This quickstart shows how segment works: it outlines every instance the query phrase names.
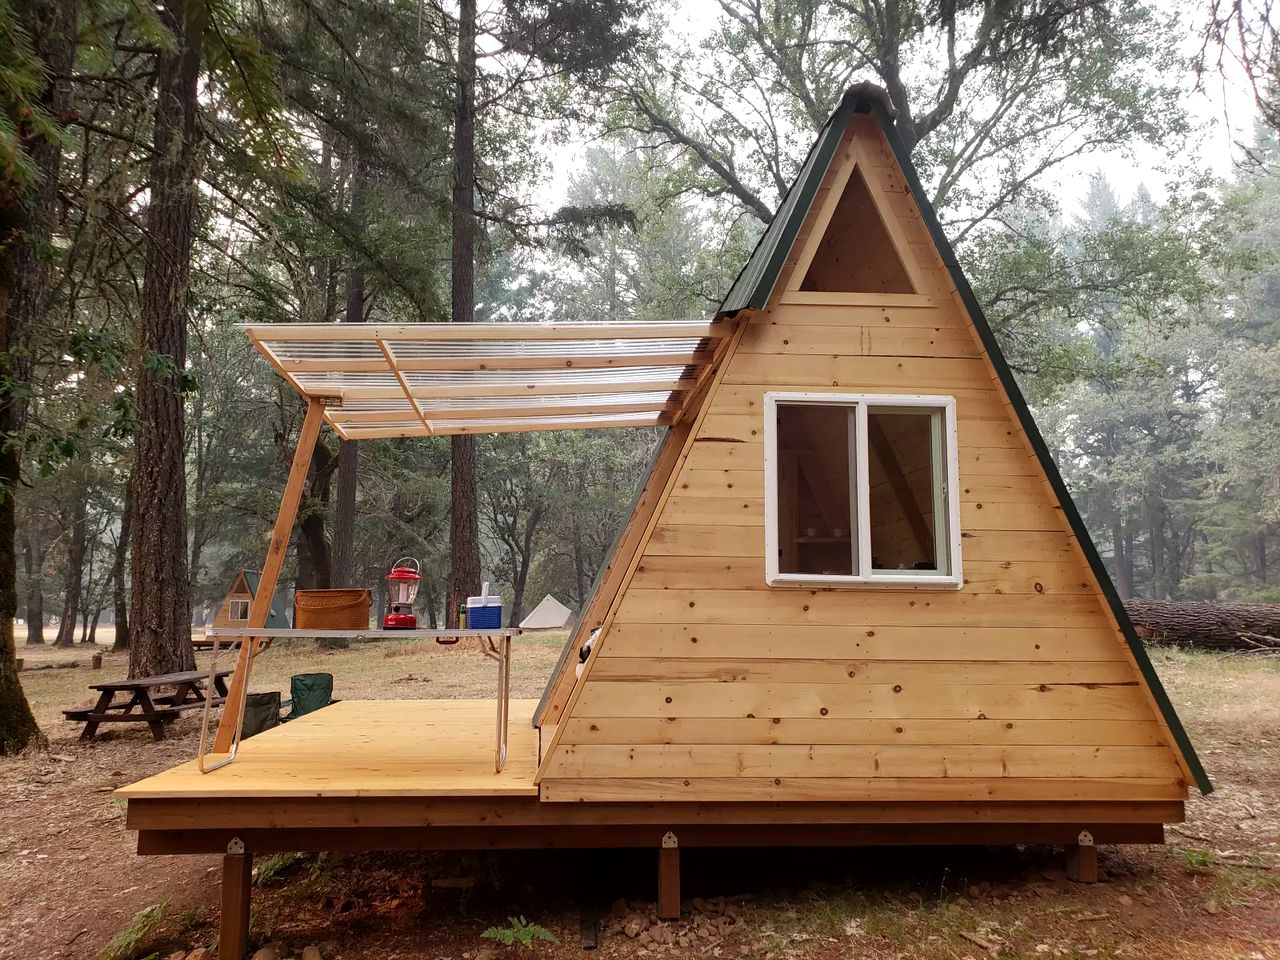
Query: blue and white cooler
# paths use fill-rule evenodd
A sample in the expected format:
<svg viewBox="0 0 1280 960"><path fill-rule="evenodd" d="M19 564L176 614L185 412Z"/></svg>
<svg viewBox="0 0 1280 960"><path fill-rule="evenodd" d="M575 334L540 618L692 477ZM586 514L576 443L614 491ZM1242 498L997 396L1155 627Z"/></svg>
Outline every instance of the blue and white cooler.
<svg viewBox="0 0 1280 960"><path fill-rule="evenodd" d="M500 628L501 624L503 604L500 596L489 596L489 583L485 582L482 587L482 592L480 596L468 597L466 606L467 618L467 628L472 629L483 629Z"/></svg>

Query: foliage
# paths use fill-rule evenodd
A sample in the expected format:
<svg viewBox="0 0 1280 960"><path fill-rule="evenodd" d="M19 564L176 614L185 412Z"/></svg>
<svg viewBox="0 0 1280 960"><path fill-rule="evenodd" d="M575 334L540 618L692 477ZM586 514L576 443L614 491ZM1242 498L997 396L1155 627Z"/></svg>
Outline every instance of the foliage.
<svg viewBox="0 0 1280 960"><path fill-rule="evenodd" d="M556 936L550 931L535 923L529 922L522 916L513 916L508 918L508 925L501 927L490 927L481 933L482 938L492 939L508 947L517 945L529 949L536 941L557 942Z"/></svg>
<svg viewBox="0 0 1280 960"><path fill-rule="evenodd" d="M254 865L252 873L252 883L257 886L266 886L287 872L303 859L303 855L295 852L282 852L259 859Z"/></svg>
<svg viewBox="0 0 1280 960"><path fill-rule="evenodd" d="M156 931L169 917L169 901L167 900L151 905L137 912L127 926L115 934L98 954L98 960L133 960Z"/></svg>
<svg viewBox="0 0 1280 960"><path fill-rule="evenodd" d="M1050 201L1042 186L1045 176L1070 159L1106 145L1114 149L1143 143L1164 144L1186 131L1177 88L1176 22L1155 3L1097 0L1067 5L1045 0L1017 4L934 2L847 3L840 0L723 0L714 31L695 48L681 42L671 24L681 13L671 5L660 8L647 37L614 79L611 121L613 129L638 131L652 141L654 161L665 165L681 188L728 199L766 223L815 135L852 81L874 78L886 88L898 112L896 124L955 240L962 243L977 226L994 222L1015 202L1043 207Z"/></svg>
<svg viewBox="0 0 1280 960"><path fill-rule="evenodd" d="M39 95L43 85L43 65L34 52L28 32L18 18L10 0L0 0L0 176L7 189L29 187L41 177L33 165L25 144L36 137L59 139L62 133L55 122L39 104Z"/></svg>

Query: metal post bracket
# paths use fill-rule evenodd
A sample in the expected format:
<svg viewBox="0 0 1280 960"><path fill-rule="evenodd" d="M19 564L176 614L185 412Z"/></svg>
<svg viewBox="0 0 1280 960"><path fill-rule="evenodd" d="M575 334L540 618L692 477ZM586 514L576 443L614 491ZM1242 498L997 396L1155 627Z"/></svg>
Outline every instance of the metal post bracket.
<svg viewBox="0 0 1280 960"><path fill-rule="evenodd" d="M673 849L678 848L678 837L671 831L667 831L661 839L661 849Z"/></svg>

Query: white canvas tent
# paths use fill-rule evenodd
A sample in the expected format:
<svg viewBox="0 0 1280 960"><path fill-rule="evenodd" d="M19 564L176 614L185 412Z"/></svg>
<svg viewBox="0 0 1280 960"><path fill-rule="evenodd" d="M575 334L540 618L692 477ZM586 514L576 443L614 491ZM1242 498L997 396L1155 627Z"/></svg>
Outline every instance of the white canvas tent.
<svg viewBox="0 0 1280 960"><path fill-rule="evenodd" d="M521 630L552 630L565 628L572 617L572 611L552 596L548 594L520 624Z"/></svg>

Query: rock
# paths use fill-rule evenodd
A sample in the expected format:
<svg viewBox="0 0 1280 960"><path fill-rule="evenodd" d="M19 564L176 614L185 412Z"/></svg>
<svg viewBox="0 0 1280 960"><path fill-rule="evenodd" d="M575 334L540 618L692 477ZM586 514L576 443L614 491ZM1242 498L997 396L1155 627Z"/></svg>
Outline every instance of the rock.
<svg viewBox="0 0 1280 960"><path fill-rule="evenodd" d="M982 891L979 886L975 885L970 885L968 889L968 893L971 898L976 898L980 896Z"/></svg>
<svg viewBox="0 0 1280 960"><path fill-rule="evenodd" d="M623 929L623 933L629 938L633 939L639 937L641 933L645 932L647 925L643 919L635 916L631 916L624 922Z"/></svg>
<svg viewBox="0 0 1280 960"><path fill-rule="evenodd" d="M620 898L611 905L608 914L611 918L619 919L624 918L628 912L629 908L625 899Z"/></svg>
<svg viewBox="0 0 1280 960"><path fill-rule="evenodd" d="M704 914L710 912L710 905L704 898L696 897L692 901L692 905L695 910Z"/></svg>
<svg viewBox="0 0 1280 960"><path fill-rule="evenodd" d="M270 945L261 948L253 954L251 960L282 960L274 947Z"/></svg>
<svg viewBox="0 0 1280 960"><path fill-rule="evenodd" d="M495 948L489 947L483 947L475 952L475 960L495 960L498 956L498 952Z"/></svg>
<svg viewBox="0 0 1280 960"><path fill-rule="evenodd" d="M1120 906L1127 907L1132 906L1134 901L1128 894L1123 894L1117 897L1117 902Z"/></svg>
<svg viewBox="0 0 1280 960"><path fill-rule="evenodd" d="M1209 900L1202 905L1205 912L1212 915L1217 915L1220 911L1220 906L1216 900Z"/></svg>
<svg viewBox="0 0 1280 960"><path fill-rule="evenodd" d="M166 960L184 960L187 956L187 950L179 950L169 954L166 958Z"/></svg>
<svg viewBox="0 0 1280 960"><path fill-rule="evenodd" d="M214 953L207 947L202 946L192 950L186 954L185 960L214 960Z"/></svg>
<svg viewBox="0 0 1280 960"><path fill-rule="evenodd" d="M319 948L313 944L305 947L302 953L302 960L323 960L322 954Z"/></svg>

